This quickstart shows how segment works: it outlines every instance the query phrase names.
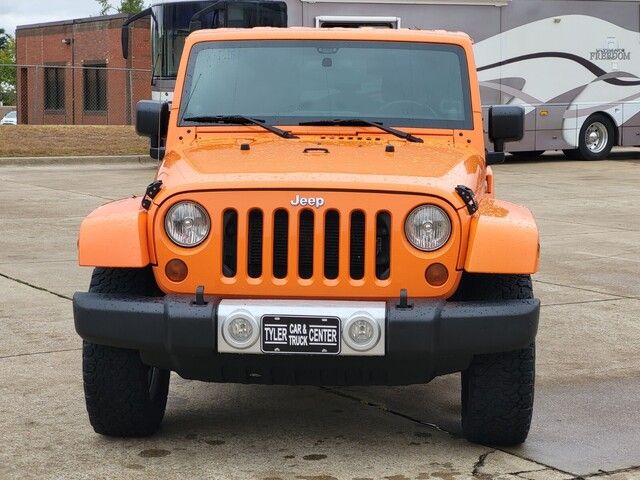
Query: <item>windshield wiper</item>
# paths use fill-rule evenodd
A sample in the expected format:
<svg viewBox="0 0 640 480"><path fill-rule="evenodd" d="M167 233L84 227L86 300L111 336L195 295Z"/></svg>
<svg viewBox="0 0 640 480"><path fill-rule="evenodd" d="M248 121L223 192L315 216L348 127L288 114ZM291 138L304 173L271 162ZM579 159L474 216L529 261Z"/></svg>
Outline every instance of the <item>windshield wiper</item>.
<svg viewBox="0 0 640 480"><path fill-rule="evenodd" d="M229 124L244 125L249 124L256 125L283 138L290 139L300 138L290 132L278 128L271 125L265 124L265 120L239 115L224 115L208 116L204 116L192 116L183 118L183 121L191 122L212 124L213 123Z"/></svg>
<svg viewBox="0 0 640 480"><path fill-rule="evenodd" d="M374 122L363 119L353 118L355 119L344 119L322 120L302 122L298 125L305 126L372 126L410 142L419 143L423 143L424 140L411 134L394 128L385 126L380 122Z"/></svg>

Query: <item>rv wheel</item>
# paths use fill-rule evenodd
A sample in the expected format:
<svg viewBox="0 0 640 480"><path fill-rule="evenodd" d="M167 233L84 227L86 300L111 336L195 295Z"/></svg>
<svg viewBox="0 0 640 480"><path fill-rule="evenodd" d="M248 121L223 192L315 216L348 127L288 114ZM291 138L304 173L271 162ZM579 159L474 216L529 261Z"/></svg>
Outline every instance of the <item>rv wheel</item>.
<svg viewBox="0 0 640 480"><path fill-rule="evenodd" d="M570 158L575 158L583 160L601 160L607 158L614 144L615 136L614 126L609 117L602 114L594 114L585 121L580 132L579 139L579 145L577 149L565 151L565 155Z"/></svg>

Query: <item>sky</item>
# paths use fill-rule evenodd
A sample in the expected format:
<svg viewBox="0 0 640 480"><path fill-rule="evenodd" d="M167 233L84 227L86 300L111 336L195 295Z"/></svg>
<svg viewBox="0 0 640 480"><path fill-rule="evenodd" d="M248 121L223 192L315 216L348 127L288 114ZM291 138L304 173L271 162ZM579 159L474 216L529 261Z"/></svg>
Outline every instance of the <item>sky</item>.
<svg viewBox="0 0 640 480"><path fill-rule="evenodd" d="M55 21L99 15L100 11L99 5L93 0L0 0L0 28L4 28L7 32L13 35L17 25Z"/></svg>

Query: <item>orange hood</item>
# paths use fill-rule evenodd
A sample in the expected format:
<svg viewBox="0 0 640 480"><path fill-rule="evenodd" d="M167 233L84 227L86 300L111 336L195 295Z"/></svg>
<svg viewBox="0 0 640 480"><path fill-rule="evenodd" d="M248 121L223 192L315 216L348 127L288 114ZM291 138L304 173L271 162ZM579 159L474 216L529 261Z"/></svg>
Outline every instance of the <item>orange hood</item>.
<svg viewBox="0 0 640 480"><path fill-rule="evenodd" d="M254 138L240 137L204 137L181 149L168 152L157 176L164 182L164 187L156 202L161 203L164 198L180 192L230 189L347 190L413 193L435 195L446 199L458 209L464 206L454 189L458 185L466 185L481 194L484 185L483 158L472 147L454 147L452 135L426 139L424 143L412 143L401 140L392 140L386 135L366 135L370 139L345 136L304 136L297 140L283 139L269 135L258 135ZM386 152L386 145L394 145L395 152ZM249 150L241 150L241 144L249 144Z"/></svg>

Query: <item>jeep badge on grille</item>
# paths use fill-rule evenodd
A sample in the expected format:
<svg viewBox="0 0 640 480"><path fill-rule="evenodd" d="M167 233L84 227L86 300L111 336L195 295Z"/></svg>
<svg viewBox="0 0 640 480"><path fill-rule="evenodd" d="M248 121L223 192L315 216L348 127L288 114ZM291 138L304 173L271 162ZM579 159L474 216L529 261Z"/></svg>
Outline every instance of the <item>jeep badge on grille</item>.
<svg viewBox="0 0 640 480"><path fill-rule="evenodd" d="M291 200L290 203L293 207L300 206L312 206L318 208L320 208L325 205L325 199L321 197L301 197L300 195L296 195L295 199Z"/></svg>

